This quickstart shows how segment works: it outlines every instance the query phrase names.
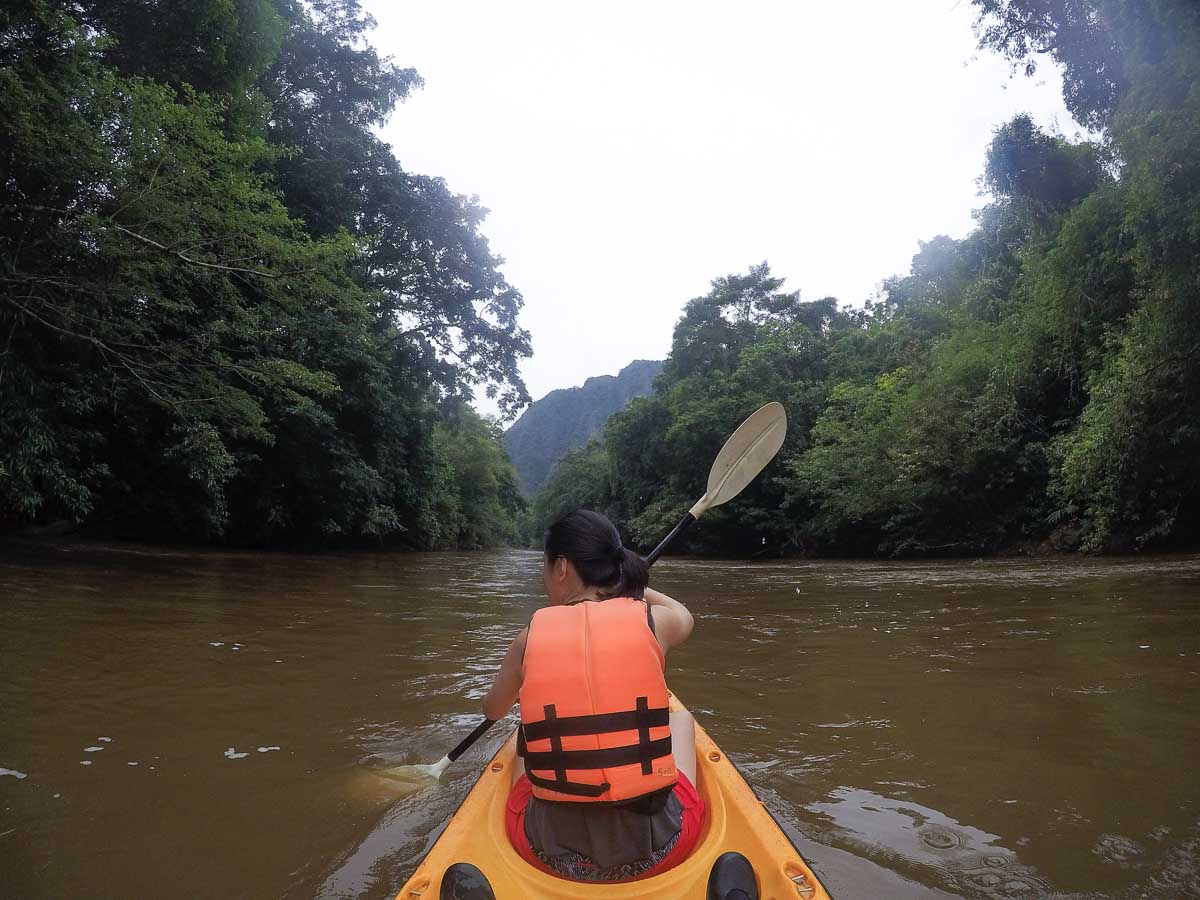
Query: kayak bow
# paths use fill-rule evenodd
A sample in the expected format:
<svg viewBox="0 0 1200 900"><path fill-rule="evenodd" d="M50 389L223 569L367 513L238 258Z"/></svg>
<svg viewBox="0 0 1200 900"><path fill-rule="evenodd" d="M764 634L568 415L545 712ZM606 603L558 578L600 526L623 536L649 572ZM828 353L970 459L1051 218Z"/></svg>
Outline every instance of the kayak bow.
<svg viewBox="0 0 1200 900"><path fill-rule="evenodd" d="M505 829L505 806L511 786L517 735L511 736L482 771L472 790L415 872L397 895L397 900L429 900L441 896L443 875L456 863L469 863L482 873L498 900L600 900L604 898L706 898L710 871L719 857L730 850L742 854L752 865L762 900L829 900L826 890L731 762L697 722L695 727L698 789L707 807L703 831L689 859L664 873L635 882L602 884L574 882L541 872L526 863L510 845ZM672 711L684 709L672 694Z"/></svg>

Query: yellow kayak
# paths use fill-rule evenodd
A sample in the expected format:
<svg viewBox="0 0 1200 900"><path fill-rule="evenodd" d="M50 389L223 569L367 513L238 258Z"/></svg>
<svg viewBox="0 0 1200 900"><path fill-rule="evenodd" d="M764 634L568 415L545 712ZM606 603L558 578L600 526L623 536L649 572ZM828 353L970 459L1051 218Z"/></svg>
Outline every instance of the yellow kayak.
<svg viewBox="0 0 1200 900"><path fill-rule="evenodd" d="M411 878L400 891L396 900L432 900L441 896L443 875L456 863L470 863L482 873L497 900L540 900L544 898L579 898L585 900L608 898L706 898L713 864L729 850L742 854L752 866L761 900L821 900L830 896L731 762L697 723L695 728L698 790L707 807L703 831L689 859L662 874L632 882L607 884L572 882L540 871L527 864L510 845L505 831L505 810L516 753L515 732L482 771L474 787ZM672 695L672 711L684 708Z"/></svg>

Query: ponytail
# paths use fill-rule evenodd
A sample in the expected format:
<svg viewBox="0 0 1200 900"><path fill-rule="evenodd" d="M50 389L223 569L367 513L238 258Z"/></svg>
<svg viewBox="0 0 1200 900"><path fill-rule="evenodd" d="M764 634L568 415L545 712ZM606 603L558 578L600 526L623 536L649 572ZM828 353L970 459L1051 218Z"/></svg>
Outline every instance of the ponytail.
<svg viewBox="0 0 1200 900"><path fill-rule="evenodd" d="M630 597L636 599L642 599L649 580L649 567L644 559L634 551L623 546L620 550L619 565L620 580L616 591L610 596Z"/></svg>

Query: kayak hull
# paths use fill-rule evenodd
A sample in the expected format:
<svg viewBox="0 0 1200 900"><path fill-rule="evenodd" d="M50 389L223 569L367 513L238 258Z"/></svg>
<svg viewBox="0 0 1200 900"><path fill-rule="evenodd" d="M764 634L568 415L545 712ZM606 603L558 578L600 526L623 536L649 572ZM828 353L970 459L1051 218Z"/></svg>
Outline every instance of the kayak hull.
<svg viewBox="0 0 1200 900"><path fill-rule="evenodd" d="M485 875L498 900L633 898L705 898L711 867L721 854L734 850L744 855L754 867L762 900L827 900L828 893L730 761L697 722L696 728L697 788L707 807L704 827L694 850L685 862L666 872L636 882L603 884L572 882L540 871L527 864L510 845L505 830L505 806L511 786L517 739L514 732L483 770L476 784L409 881L401 888L396 900L428 900L439 897L442 877L454 863L470 863ZM672 697L672 710L684 708Z"/></svg>

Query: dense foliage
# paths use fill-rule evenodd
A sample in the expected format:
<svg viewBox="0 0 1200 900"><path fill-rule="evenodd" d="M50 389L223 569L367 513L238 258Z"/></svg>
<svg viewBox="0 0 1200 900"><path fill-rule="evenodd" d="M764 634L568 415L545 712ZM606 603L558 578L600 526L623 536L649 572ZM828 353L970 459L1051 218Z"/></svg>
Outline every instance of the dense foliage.
<svg viewBox="0 0 1200 900"><path fill-rule="evenodd" d="M67 520L101 524L123 534L162 538L292 542L397 538L410 546L478 546L509 538L522 503L495 424L480 421L464 404L481 384L510 416L529 400L516 368L530 341L515 319L522 303L477 229L485 211L435 179L406 172L372 130L420 81L416 73L380 58L363 38L371 23L354 0L191 0L183 4L36 0L0 10L0 503L0 528Z"/></svg>
<svg viewBox="0 0 1200 900"><path fill-rule="evenodd" d="M520 480L522 491L526 494L536 493L542 488L555 465L568 451L582 446L600 431L611 415L625 407L632 398L650 393L653 380L663 368L660 361L634 360L615 376L604 375L588 378L582 386L556 390L532 403L504 433L504 442Z"/></svg>
<svg viewBox="0 0 1200 900"><path fill-rule="evenodd" d="M991 198L972 233L960 241L940 236L922 245L909 274L886 281L881 297L861 310L840 309L836 301L801 302L762 266L714 282L712 293L689 302L653 395L636 401L607 424L603 440L567 456L534 506L533 527L571 506L591 505L615 516L632 542L649 547L690 506L723 439L746 414L771 398L784 402L792 425L781 457L738 501L707 514L691 533L691 550L724 554L789 553L861 554L966 553L1040 544L1100 551L1195 544L1200 525L1200 181L1200 6L1188 0L975 0L980 46L1000 52L1029 74L1047 55L1063 66L1067 107L1099 137L1076 144L1041 130L1023 115L997 129L981 180Z"/></svg>

